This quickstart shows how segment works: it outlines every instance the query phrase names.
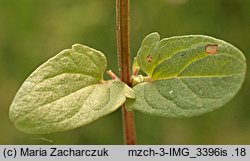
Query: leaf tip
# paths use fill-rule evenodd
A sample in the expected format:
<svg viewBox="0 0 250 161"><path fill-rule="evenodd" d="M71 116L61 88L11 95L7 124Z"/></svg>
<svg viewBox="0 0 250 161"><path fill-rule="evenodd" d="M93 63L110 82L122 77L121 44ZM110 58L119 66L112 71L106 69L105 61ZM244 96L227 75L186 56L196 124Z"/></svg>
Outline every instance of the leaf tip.
<svg viewBox="0 0 250 161"><path fill-rule="evenodd" d="M160 40L160 36L158 32L154 32L150 34L145 37L145 40L150 39L150 40L159 41Z"/></svg>
<svg viewBox="0 0 250 161"><path fill-rule="evenodd" d="M72 49L76 51L78 51L84 48L84 46L80 44L74 44L73 46L72 44Z"/></svg>

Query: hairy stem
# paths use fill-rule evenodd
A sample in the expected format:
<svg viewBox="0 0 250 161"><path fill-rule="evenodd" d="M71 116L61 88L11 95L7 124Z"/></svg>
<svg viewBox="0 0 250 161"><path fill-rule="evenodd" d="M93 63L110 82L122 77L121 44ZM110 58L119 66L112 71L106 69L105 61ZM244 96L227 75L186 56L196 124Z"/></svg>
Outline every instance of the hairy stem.
<svg viewBox="0 0 250 161"><path fill-rule="evenodd" d="M116 0L116 26L117 44L118 64L120 73L120 77L122 81L131 86L130 77L130 0ZM135 113L126 111L125 107L125 103L122 107L123 123L124 139L124 143L130 145L132 145L136 143L136 139L134 121L134 114Z"/></svg>

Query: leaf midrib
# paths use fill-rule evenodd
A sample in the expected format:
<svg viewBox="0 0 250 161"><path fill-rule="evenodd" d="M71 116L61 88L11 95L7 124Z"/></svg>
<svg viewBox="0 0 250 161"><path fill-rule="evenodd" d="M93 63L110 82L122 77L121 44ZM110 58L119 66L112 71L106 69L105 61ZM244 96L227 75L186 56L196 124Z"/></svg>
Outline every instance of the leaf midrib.
<svg viewBox="0 0 250 161"><path fill-rule="evenodd" d="M193 49L198 48L200 46L205 45L208 43L203 41L201 42L197 42L199 43L192 44L185 48L178 49L170 53L169 56L161 60L160 60L153 65L152 70L152 77L154 73L156 68L161 64L167 60L171 59L174 56L181 52L183 52ZM245 63L245 61L233 55L225 53L226 52L220 52L213 56L218 56L222 55L233 58L243 63ZM156 51L159 50L158 45L165 39L162 39L162 40L158 42L154 50L154 52L158 52ZM207 57L211 55L208 54L206 55L201 57L201 59L207 58ZM166 46L167 45L169 44L165 44L162 48ZM194 62L200 60L198 59L194 61ZM193 63L193 62L189 63L188 63L189 65ZM182 71L183 71L186 69L184 68ZM205 51L204 52L205 54Z"/></svg>
<svg viewBox="0 0 250 161"><path fill-rule="evenodd" d="M95 84L89 85L78 89L68 94L64 95L64 96L49 102L45 104L41 105L36 108L35 108L27 113L21 117L19 118L21 119L17 119L17 121L21 121L23 118L28 117L26 116L33 112L47 105L62 99L66 97L79 91L85 88L93 86L98 85L98 83Z"/></svg>
<svg viewBox="0 0 250 161"><path fill-rule="evenodd" d="M218 78L233 77L239 75L244 75L245 73L246 72L243 72L239 73L224 75L213 75L197 76L183 76L169 77L161 78L153 80L147 81L149 82L153 82L161 80L177 79L191 79L198 78L196 79L203 78Z"/></svg>

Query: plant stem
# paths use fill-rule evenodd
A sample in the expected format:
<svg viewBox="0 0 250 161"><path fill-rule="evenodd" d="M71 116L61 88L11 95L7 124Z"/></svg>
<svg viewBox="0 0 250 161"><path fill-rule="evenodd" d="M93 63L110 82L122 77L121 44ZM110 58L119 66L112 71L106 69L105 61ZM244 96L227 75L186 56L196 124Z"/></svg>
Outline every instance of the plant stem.
<svg viewBox="0 0 250 161"><path fill-rule="evenodd" d="M131 86L130 77L130 0L116 0L116 23L117 47L118 61L118 65L120 73L120 77L123 82L130 86ZM136 138L134 122L134 114L135 113L126 111L125 106L125 104L123 104L122 109L123 123L124 139L124 143L128 145L132 145L136 143Z"/></svg>

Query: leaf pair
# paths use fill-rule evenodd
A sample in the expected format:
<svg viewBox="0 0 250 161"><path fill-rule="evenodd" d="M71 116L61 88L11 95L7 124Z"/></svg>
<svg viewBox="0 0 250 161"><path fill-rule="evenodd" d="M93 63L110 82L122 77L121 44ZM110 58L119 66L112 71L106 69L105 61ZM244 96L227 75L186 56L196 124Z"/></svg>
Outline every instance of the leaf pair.
<svg viewBox="0 0 250 161"><path fill-rule="evenodd" d="M246 70L246 61L243 54L236 48L226 42L206 36L199 35L181 36L160 40L159 36L156 32L147 36L144 40L136 58L135 67L139 68L148 76L133 76L132 78L135 83L132 89L118 79L114 80L104 81L103 76L107 64L105 56L100 52L88 47L81 45L74 45L72 49L65 50L49 60L35 70L25 81L17 93L10 108L10 118L18 129L24 132L36 134L69 130L89 123L116 110L125 102L128 110L137 110L145 113L170 117L188 117L201 114L215 109L227 103L237 92L243 83Z"/></svg>

